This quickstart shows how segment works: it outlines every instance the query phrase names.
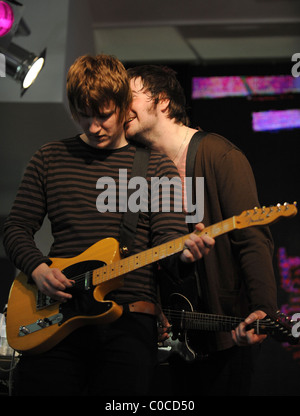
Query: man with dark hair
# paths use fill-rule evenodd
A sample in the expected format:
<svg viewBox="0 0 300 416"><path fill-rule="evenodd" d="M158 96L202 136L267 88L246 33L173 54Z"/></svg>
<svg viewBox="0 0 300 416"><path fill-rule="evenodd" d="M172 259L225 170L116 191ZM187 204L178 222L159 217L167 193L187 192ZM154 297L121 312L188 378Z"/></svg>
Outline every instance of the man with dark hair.
<svg viewBox="0 0 300 416"><path fill-rule="evenodd" d="M253 227L222 235L216 239L215 248L210 254L197 264L197 276L189 286L183 285L172 290L181 291L190 296L196 310L214 314L247 317L231 334L218 332L198 334L197 348L208 359L192 364L186 365L180 360L171 366L174 389L176 393L228 395L248 394L252 369L251 360L252 348L238 348L259 343L267 336L254 334L252 330L246 331L246 325L277 310L276 284L272 265L273 243L269 229L265 227ZM129 140L142 143L169 156L177 167L183 182L186 176L187 155L191 139L199 132L195 129L188 127L184 93L172 69L153 65L145 65L128 69L133 97L131 108L126 125L126 135ZM194 178L204 177L204 215L203 222L206 227L238 214L245 210L259 206L255 181L252 170L244 154L232 143L219 135L209 133L203 136L197 148L194 170ZM166 291L161 283L162 301L167 291L170 295L171 283Z"/></svg>
<svg viewBox="0 0 300 416"><path fill-rule="evenodd" d="M139 147L127 143L124 131L124 121L131 99L131 92L125 68L118 59L105 55L79 57L69 69L67 80L67 92L72 114L84 132L74 137L46 144L36 152L29 163L10 214L5 222L4 233L4 242L8 255L18 268L27 275L29 284L35 285L43 295L60 302L62 314L70 308L85 307L90 314L89 305L85 304L86 292L94 289L85 284L81 292L72 291L75 280L67 277L59 267L51 267L52 259L74 258L85 252L99 241L107 242L107 238L119 239L123 210L115 208L115 202L122 200L120 170L130 176L135 155ZM15 395L80 395L84 394L103 395L136 395L147 394L157 356L156 283L154 278L155 264L148 262L144 268L134 268L124 276L124 284L116 287L108 294L108 298L121 306L123 313L118 319L105 325L84 326L73 331L50 349L35 355L23 353L17 366L15 388ZM174 212L175 191L170 200L170 213L161 210L163 195L158 195L159 209L154 212L147 210L140 212L131 253L133 255L187 234L183 212ZM169 257L159 256L161 267L172 268L176 280L183 277L182 271L192 270L194 261L208 252L214 241L208 237L200 237L194 233L185 242L182 252ZM179 175L168 157L152 150L149 157L145 195L150 194L151 177L165 177L170 179ZM40 252L34 241L34 235L41 226L46 213L50 221L54 241L47 256ZM108 177L114 186L103 191L112 205L99 206L100 180ZM94 260L101 261L103 253L99 252ZM198 224L198 230L202 230L204 225ZM123 182L128 185L126 174Z"/></svg>

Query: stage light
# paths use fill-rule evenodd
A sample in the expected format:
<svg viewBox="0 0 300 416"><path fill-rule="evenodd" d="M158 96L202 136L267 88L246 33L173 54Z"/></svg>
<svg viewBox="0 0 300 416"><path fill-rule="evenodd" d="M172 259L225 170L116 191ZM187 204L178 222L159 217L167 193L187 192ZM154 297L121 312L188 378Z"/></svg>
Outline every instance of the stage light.
<svg viewBox="0 0 300 416"><path fill-rule="evenodd" d="M23 20L23 16L25 8L22 4L15 0L10 0L8 1L0 1L0 46L4 48L8 47L14 36L28 36L30 33L29 29L26 24ZM23 29L25 25L25 30Z"/></svg>
<svg viewBox="0 0 300 416"><path fill-rule="evenodd" d="M13 25L14 21L14 13L12 8L7 2L1 1L0 2L0 37L5 36L11 29Z"/></svg>
<svg viewBox="0 0 300 416"><path fill-rule="evenodd" d="M36 55L28 51L13 43L12 43L5 49L0 47L0 51L5 55L6 59L6 74L21 83L21 97L35 80L45 64L46 48L40 55Z"/></svg>

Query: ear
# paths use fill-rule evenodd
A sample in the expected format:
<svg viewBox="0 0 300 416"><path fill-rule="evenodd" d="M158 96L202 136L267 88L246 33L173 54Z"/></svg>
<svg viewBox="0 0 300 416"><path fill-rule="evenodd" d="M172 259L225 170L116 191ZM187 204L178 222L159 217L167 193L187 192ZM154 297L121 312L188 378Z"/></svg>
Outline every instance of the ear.
<svg viewBox="0 0 300 416"><path fill-rule="evenodd" d="M164 112L168 111L169 104L170 102L169 98L164 97L166 96L161 95L159 98L159 102L158 104L160 108L161 111Z"/></svg>

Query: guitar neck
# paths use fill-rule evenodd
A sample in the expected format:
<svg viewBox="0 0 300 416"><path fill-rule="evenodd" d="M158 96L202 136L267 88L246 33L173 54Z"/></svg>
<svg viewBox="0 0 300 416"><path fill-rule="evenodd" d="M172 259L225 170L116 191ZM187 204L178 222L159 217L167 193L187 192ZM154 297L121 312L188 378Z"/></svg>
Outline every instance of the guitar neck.
<svg viewBox="0 0 300 416"><path fill-rule="evenodd" d="M175 330L196 330L229 332L237 327L245 319L237 317L209 314L191 311L177 310L172 310L164 309L163 311L168 319L174 326ZM296 345L299 343L299 339L293 336L291 329L292 321L285 317L283 323L280 319L280 315L274 316L266 315L263 319L259 319L246 326L246 331L253 329L255 334L262 334L271 335L272 337L280 342L287 342L291 345Z"/></svg>
<svg viewBox="0 0 300 416"><path fill-rule="evenodd" d="M201 313L197 312L183 311L164 309L165 314L171 321L176 322L176 326L181 326L179 327L188 330L195 330L218 331L223 331L227 332L237 327L244 319L236 317L218 315Z"/></svg>
<svg viewBox="0 0 300 416"><path fill-rule="evenodd" d="M190 234L184 236L139 253L114 262L93 271L93 283L95 286L109 280L125 274L182 251L185 247L185 242L188 238ZM241 215L232 217L207 227L201 231L193 231L198 235L202 236L207 235L213 238L229 232L235 229L240 229L255 226L265 225L277 221L280 216L288 217L296 215L297 211L296 204L292 205L286 203L282 206L277 203L277 207L261 208L262 209L254 208L253 210L243 211Z"/></svg>
<svg viewBox="0 0 300 416"><path fill-rule="evenodd" d="M174 323L175 327L185 330L199 330L210 331L229 332L237 327L240 323L244 321L244 318L211 314L189 311L172 310L164 309L164 312L168 319ZM263 319L257 320L247 326L246 330L253 329L255 334L271 334L279 336L284 336L287 341L289 336L289 331L284 325L280 325L278 321L267 316Z"/></svg>
<svg viewBox="0 0 300 416"><path fill-rule="evenodd" d="M130 272L145 266L163 259L184 250L185 246L185 242L188 238L190 234L178 238L150 249L114 262L111 264L104 266L93 271L93 284L96 285ZM235 216L208 227L207 226L202 232L195 230L196 235L207 235L213 238L230 231L236 228L235 223Z"/></svg>
<svg viewBox="0 0 300 416"><path fill-rule="evenodd" d="M202 231L200 232L196 230L195 231L196 234L202 236L207 235L213 238L229 232L237 228L236 223L236 217L234 216L232 217L207 227Z"/></svg>

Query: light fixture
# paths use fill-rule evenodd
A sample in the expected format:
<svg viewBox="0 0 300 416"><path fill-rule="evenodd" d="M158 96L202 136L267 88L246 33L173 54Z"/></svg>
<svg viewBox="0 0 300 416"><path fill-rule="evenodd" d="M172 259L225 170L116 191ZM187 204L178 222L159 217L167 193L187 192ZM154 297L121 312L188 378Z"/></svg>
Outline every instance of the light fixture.
<svg viewBox="0 0 300 416"><path fill-rule="evenodd" d="M6 73L17 81L21 83L21 97L35 80L45 64L46 48L40 55L36 55L28 51L13 43L9 43L11 44L6 48L0 48L0 52L4 54L6 58Z"/></svg>
<svg viewBox="0 0 300 416"><path fill-rule="evenodd" d="M29 52L16 44L12 43L12 38L16 36L29 36L31 32L23 18L24 10L24 6L16 0L0 1L0 46L1 60L0 64L4 64L3 73L11 77L16 81L21 83L21 97L35 80L42 69L45 62L46 49L39 55Z"/></svg>
<svg viewBox="0 0 300 416"><path fill-rule="evenodd" d="M19 35L19 29L23 19L22 17L24 13L25 8L22 4L15 0L4 1L0 0L0 46L7 47L12 40L13 37ZM23 29L21 34L23 36L28 34L28 30L26 33ZM24 22L25 26L27 24Z"/></svg>
<svg viewBox="0 0 300 416"><path fill-rule="evenodd" d="M14 13L12 7L8 3L4 1L0 1L0 37L5 36L11 30L14 23Z"/></svg>

